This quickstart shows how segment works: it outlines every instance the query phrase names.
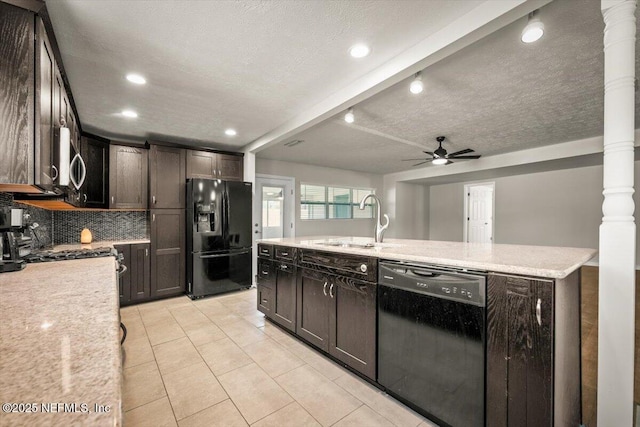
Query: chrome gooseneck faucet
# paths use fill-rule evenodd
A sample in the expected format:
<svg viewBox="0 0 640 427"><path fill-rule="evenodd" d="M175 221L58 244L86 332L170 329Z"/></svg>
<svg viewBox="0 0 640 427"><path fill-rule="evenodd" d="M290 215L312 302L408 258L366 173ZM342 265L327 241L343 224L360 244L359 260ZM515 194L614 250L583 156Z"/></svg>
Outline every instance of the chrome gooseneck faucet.
<svg viewBox="0 0 640 427"><path fill-rule="evenodd" d="M389 225L389 218L387 214L383 214L386 222L383 226L381 219L381 201L375 194L371 193L365 196L361 201L359 207L360 210L365 210L365 203L368 198L372 198L375 199L377 206L377 213L375 233L375 242L380 243L383 241L384 230L385 231Z"/></svg>

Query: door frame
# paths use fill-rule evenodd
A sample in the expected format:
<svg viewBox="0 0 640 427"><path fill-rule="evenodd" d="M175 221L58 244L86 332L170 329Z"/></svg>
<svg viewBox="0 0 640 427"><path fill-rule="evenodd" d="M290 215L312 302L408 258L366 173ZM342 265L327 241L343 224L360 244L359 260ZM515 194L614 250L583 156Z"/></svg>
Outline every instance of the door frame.
<svg viewBox="0 0 640 427"><path fill-rule="evenodd" d="M479 186L492 187L492 203L491 222L492 238L491 243L495 243L495 181L487 182L489 181L483 181L481 182L473 182L464 184L463 189L464 190L463 195L463 242L466 243L468 238L468 231L469 223L468 219L469 211L469 194L471 187Z"/></svg>
<svg viewBox="0 0 640 427"><path fill-rule="evenodd" d="M295 177L264 174L256 173L254 183L254 194L252 210L252 222L251 226L252 232L252 251L253 255L252 270L252 282L256 285L257 263L258 254L257 247L257 238L255 226L256 222L261 224L261 219L255 218L254 215L257 211L262 212L262 194L261 185L267 183L266 181L275 181L273 185L281 185L285 187L290 186L291 191L289 195L285 195L284 211L285 223L288 216L291 219L289 228L283 225L283 235L287 237L295 237L296 205L296 182ZM286 203L288 197L291 197L291 203Z"/></svg>

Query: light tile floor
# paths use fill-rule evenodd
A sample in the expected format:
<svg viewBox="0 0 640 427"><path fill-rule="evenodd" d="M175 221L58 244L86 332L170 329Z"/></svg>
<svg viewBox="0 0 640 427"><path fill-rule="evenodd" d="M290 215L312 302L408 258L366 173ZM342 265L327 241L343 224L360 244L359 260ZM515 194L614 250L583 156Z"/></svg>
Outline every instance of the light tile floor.
<svg viewBox="0 0 640 427"><path fill-rule="evenodd" d="M308 426L363 426L434 427L435 425L324 356L319 352L265 321L264 316L256 310L256 290L245 291L194 301L185 296L122 308L121 315L129 333L124 344L124 394L125 426L134 426L229 426L291 427Z"/></svg>

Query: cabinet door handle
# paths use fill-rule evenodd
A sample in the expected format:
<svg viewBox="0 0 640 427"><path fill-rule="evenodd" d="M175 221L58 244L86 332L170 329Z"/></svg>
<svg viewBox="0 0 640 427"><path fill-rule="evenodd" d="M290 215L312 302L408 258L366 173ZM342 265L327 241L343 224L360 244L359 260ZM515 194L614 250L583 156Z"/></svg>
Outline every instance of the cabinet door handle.
<svg viewBox="0 0 640 427"><path fill-rule="evenodd" d="M149 253L149 252L148 248L145 248L145 257L148 257Z"/></svg>
<svg viewBox="0 0 640 427"><path fill-rule="evenodd" d="M113 196L112 195L111 200L112 204L115 204L115 197Z"/></svg>
<svg viewBox="0 0 640 427"><path fill-rule="evenodd" d="M326 282L328 281L325 281L323 287L323 293L326 298L327 295L326 288L328 283Z"/></svg>
<svg viewBox="0 0 640 427"><path fill-rule="evenodd" d="M54 165L51 166L51 167L54 173L55 173L52 179L52 181L55 181L58 177L58 170L56 166Z"/></svg>
<svg viewBox="0 0 640 427"><path fill-rule="evenodd" d="M541 312L541 300L542 299L538 298L536 306L536 315L537 321L540 327L542 325Z"/></svg>
<svg viewBox="0 0 640 427"><path fill-rule="evenodd" d="M334 298L333 290L334 286L333 282L330 287L329 293L331 298Z"/></svg>
<svg viewBox="0 0 640 427"><path fill-rule="evenodd" d="M155 214L152 214L152 222L155 222Z"/></svg>
<svg viewBox="0 0 640 427"><path fill-rule="evenodd" d="M154 196L152 196L152 204L156 205L154 204L156 204L156 197Z"/></svg>
<svg viewBox="0 0 640 427"><path fill-rule="evenodd" d="M85 204L87 201L87 194L85 194L87 193L83 194Z"/></svg>

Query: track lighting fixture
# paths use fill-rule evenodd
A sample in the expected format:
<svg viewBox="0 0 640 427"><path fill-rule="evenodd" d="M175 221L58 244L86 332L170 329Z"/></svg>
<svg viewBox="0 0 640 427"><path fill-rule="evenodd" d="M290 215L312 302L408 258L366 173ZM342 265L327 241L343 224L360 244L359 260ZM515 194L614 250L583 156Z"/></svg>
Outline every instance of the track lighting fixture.
<svg viewBox="0 0 640 427"><path fill-rule="evenodd" d="M424 89L424 84L422 80L421 74L419 71L415 76L414 80L411 82L410 87L410 92L414 94L418 94L422 92Z"/></svg>
<svg viewBox="0 0 640 427"><path fill-rule="evenodd" d="M528 22L521 34L521 41L525 43L532 43L538 40L543 36L544 32L544 25L537 16L538 12L537 10L530 13L528 17Z"/></svg>
<svg viewBox="0 0 640 427"><path fill-rule="evenodd" d="M354 113L353 112L353 108L349 108L347 112L344 117L344 120L348 123L354 123L355 119Z"/></svg>

